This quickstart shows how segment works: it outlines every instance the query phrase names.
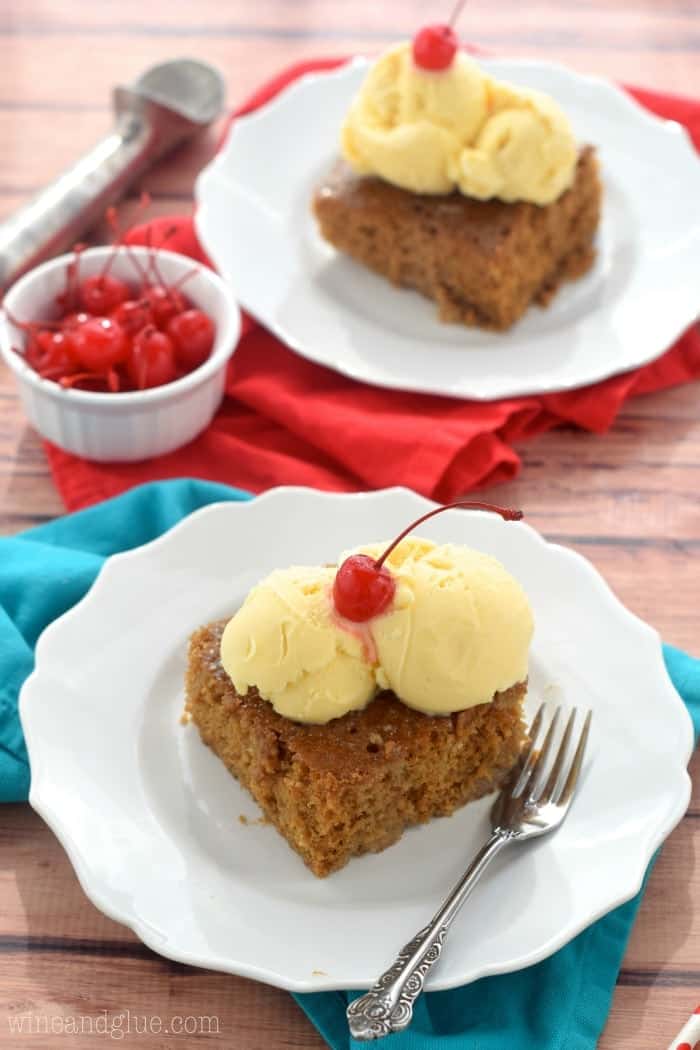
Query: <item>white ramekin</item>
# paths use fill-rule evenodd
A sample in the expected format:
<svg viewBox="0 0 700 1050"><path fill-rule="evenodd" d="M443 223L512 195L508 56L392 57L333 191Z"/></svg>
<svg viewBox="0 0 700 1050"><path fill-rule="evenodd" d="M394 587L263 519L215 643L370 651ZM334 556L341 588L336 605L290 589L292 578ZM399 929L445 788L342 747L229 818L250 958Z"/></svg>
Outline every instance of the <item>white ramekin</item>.
<svg viewBox="0 0 700 1050"><path fill-rule="evenodd" d="M0 311L0 352L15 377L26 416L45 439L78 456L99 461L133 461L165 454L190 441L209 424L223 397L227 361L236 347L240 332L240 312L230 290L213 271L185 256L158 249L157 266L165 281L172 284L191 271L195 273L183 284L183 291L194 305L210 315L216 326L216 340L210 356L199 368L170 384L141 391L114 394L65 389L35 373L14 349L24 346L25 336L10 319L33 321L55 316L55 297L64 289L66 267L74 256L64 255L35 268L15 283L3 300L8 312ZM115 276L137 285L140 276L132 257L146 268L150 253L145 247L119 248L109 271ZM83 278L99 272L115 249L100 246L80 253L80 274Z"/></svg>

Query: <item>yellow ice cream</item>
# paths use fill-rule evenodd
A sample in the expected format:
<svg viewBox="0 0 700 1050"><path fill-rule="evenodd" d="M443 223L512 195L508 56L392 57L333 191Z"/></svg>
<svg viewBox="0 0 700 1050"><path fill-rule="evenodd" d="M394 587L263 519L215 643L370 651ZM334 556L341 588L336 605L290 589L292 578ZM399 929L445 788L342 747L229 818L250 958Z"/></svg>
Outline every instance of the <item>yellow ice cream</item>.
<svg viewBox="0 0 700 1050"><path fill-rule="evenodd" d="M242 694L255 685L262 697L271 702L279 714L297 721L323 723L367 704L377 690L374 670L364 657L362 640L333 623L331 589L336 569L325 567L293 567L275 571L250 591L244 603L225 628L221 643L221 660L237 691Z"/></svg>
<svg viewBox="0 0 700 1050"><path fill-rule="evenodd" d="M342 130L341 144L344 157L357 174L374 174L415 193L447 194L456 188L466 195L480 199L498 198L507 202L526 200L544 206L557 198L573 182L578 150L569 122L561 109L548 95L492 80L466 54L458 52L448 69L436 73L416 67L409 42L391 48L374 63L351 107Z"/></svg>
<svg viewBox="0 0 700 1050"><path fill-rule="evenodd" d="M279 713L295 721L323 723L366 705L380 688L391 688L403 702L428 714L446 714L492 700L493 694L526 679L533 620L527 597L517 581L493 558L468 548L410 537L404 540L386 561L398 584L390 610L361 626L339 621L332 602L333 568L299 567L274 572L254 588L224 631L221 647L222 664L241 694L254 685ZM361 548L363 552L377 558L388 543Z"/></svg>
<svg viewBox="0 0 700 1050"><path fill-rule="evenodd" d="M528 652L533 632L533 616L523 588L496 559L478 551L455 544L436 545L426 540L407 538L388 560L397 582L396 598L388 612L369 621L380 670L378 678L407 705L429 714L446 714L492 700L493 694L527 678ZM378 558L387 545L364 549L370 555Z"/></svg>

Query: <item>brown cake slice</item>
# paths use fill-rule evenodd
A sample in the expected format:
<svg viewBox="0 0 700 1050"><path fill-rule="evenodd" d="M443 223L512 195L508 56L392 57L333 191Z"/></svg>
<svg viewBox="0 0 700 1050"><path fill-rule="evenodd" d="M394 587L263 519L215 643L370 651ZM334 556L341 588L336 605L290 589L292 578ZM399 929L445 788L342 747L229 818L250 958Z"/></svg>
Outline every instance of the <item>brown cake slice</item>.
<svg viewBox="0 0 700 1050"><path fill-rule="evenodd" d="M527 685L520 683L494 697L493 701L447 716L429 716L405 706L390 692L381 693L364 708L322 725L299 724L281 716L254 691L239 696L218 657L225 620L197 629L190 641L186 686L186 714L198 727L201 737L254 798L267 817L317 876L324 876L346 864L354 855L381 850L396 841L407 826L452 813L455 809L496 789L517 761L525 736L522 707Z"/></svg>
<svg viewBox="0 0 700 1050"><path fill-rule="evenodd" d="M328 242L399 286L415 289L437 302L440 320L503 330L518 320L533 301L546 306L562 281L580 276L590 267L594 258L593 238L598 225L602 192L594 148L582 148L572 186L550 205L540 206L527 202L505 203L497 200L479 201L455 192L445 196L417 195L375 177L357 176L341 161L318 190L312 204L323 236Z"/></svg>

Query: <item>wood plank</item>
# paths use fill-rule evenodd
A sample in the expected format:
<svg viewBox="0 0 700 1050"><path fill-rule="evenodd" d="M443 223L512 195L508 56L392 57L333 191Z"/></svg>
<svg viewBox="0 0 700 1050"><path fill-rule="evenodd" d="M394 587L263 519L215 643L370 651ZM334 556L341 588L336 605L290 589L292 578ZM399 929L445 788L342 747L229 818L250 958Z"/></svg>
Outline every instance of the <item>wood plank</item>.
<svg viewBox="0 0 700 1050"><path fill-rule="evenodd" d="M700 427L693 406L700 394L700 381L680 388L629 400L609 433L600 436L570 427L561 428L517 446L524 462L521 476L515 481L489 489L494 499L520 505L545 533L573 537L587 532L620 540L642 536L675 546L700 539Z"/></svg>
<svg viewBox="0 0 700 1050"><path fill-rule="evenodd" d="M318 15L307 5L260 1L252 13L246 0L229 0L225 7L213 0L197 3L195 18L190 6L176 3L166 6L155 18L135 0L128 0L116 9L110 4L94 4L85 12L79 3L52 3L50 11L44 3L28 2L8 15L0 6L0 33L16 36L65 36L77 33L102 34L119 30L132 36L174 37L226 35L231 37L332 38L361 34L389 40L410 34L425 18L425 5L415 0L400 5L378 5L369 0L335 2L331 11L317 4ZM597 47L612 40L637 51L652 38L657 46L667 38L691 48L693 40L686 35L698 27L698 10L691 4L659 5L650 0L633 5L610 6L603 3L542 2L524 7L515 0L502 0L496 7L474 5L464 12L458 26L462 34L504 40L533 40L542 46L571 37L578 43L582 38Z"/></svg>
<svg viewBox="0 0 700 1050"><path fill-rule="evenodd" d="M12 45L0 35L0 99L21 99L25 103L76 103L87 99L101 106L107 104L113 84L130 82L151 64L171 58L174 52L209 61L220 67L226 78L233 105L267 78L293 62L322 55L347 55L355 53L376 53L386 41L356 33L340 39L336 36L286 39L238 39L217 32L209 37L124 36L117 31L104 37L71 35L67 47L57 47L55 37L12 37ZM646 47L626 49L600 34L597 48L583 41L579 45L559 41L540 44L517 32L509 39L473 34L472 39L480 46L503 55L542 58L561 62L583 72L595 73L620 80L688 94L700 94L700 71L691 51L684 51L674 37L662 51ZM73 74L75 64L84 51L97 48L100 53L101 63L87 63L78 82ZM24 129L32 119L38 120L39 134L46 116L45 112L16 111L17 126ZM95 113L74 110L77 131L83 119ZM41 79L34 75L37 68L45 70Z"/></svg>
<svg viewBox="0 0 700 1050"><path fill-rule="evenodd" d="M0 1013L0 1027L8 1032L8 1018L31 1017L38 1028L42 1019L79 1018L105 1019L116 1030L127 1025L126 1010L130 1012L133 1031L143 1018L159 1018L166 1027L177 1017L202 1018L202 1028L214 1028L214 1034L178 1038L176 1045L191 1050L200 1045L241 1050L269 1050L273 1046L315 1050L326 1045L288 994L272 988L220 974L189 971L171 974L169 964L135 960L110 961L108 970L93 959L39 954L22 958L1 960L3 985L11 997ZM620 986L616 990L611 1018L599 1043L599 1050L636 1050L666 1046L678 1031L696 1005L697 989L660 985L649 988ZM103 1050L105 1035L86 1033L76 1037L62 1036L60 1045L91 1050ZM170 1050L175 1043L155 1034L138 1036L138 1046L148 1050ZM55 1050L59 1037L35 1035L28 1044L40 1050Z"/></svg>
<svg viewBox="0 0 700 1050"><path fill-rule="evenodd" d="M109 970L93 960L40 954L19 959L1 960L3 985L11 997L0 1013L0 1028L8 1032L8 1018L31 1017L37 1027L45 1019L92 1018L94 1026L100 1017L115 1029L126 1026L126 1010L131 1014L132 1031L147 1018L159 1018L166 1027L177 1017L202 1018L202 1028L214 1028L214 1034L178 1038L176 1045L191 1050L200 1045L239 1050L269 1050L273 1046L315 1050L326 1045L291 997L284 992L229 976L205 972L170 973L161 963L133 960L110 961ZM668 1044L694 1008L697 991L683 986L621 987L616 990L611 1018L600 1041L598 1050L653 1050ZM86 1032L78 1037L62 1036L60 1045L88 1050L103 1050L106 1035ZM175 1042L156 1034L138 1036L138 1046L148 1050L171 1050ZM39 1050L55 1050L59 1036L26 1035L27 1043Z"/></svg>
<svg viewBox="0 0 700 1050"><path fill-rule="evenodd" d="M148 953L144 958L116 957L105 960L98 956L38 952L0 955L0 975L5 1001L0 1004L0 1031L7 1040L11 1021L15 1024L13 1048L25 1044L43 1050L55 1050L56 1045L101 1050L113 1041L120 1043L119 1028L127 1034L122 1045L137 1045L145 1050L170 1050L174 1045L188 1050L200 1046L241 1050L266 1050L273 1045L310 1050L326 1046L290 995L282 991L240 978L179 966ZM71 1032L71 1021L80 1034L41 1034L42 1022L54 1025L54 1033ZM192 1031L192 1035L180 1035L178 1030Z"/></svg>
<svg viewBox="0 0 700 1050"><path fill-rule="evenodd" d="M610 1018L598 1045L598 1050L659 1050L667 1046L685 1023L697 1004L698 988L659 986L649 987L628 987L620 986L616 989Z"/></svg>

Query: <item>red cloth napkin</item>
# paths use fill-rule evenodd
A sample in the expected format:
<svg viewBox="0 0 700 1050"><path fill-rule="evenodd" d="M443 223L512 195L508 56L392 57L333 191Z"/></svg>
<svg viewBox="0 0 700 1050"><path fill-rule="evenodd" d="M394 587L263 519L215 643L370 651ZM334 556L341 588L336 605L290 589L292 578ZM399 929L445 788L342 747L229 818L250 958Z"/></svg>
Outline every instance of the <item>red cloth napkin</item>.
<svg viewBox="0 0 700 1050"><path fill-rule="evenodd" d="M592 432L602 432L609 428L628 397L669 387L700 377L700 330L694 325L662 357L642 368L575 391L482 403L380 389L355 382L297 356L249 316L245 318L242 340L231 362L224 403L209 428L191 444L166 456L134 464L98 464L84 461L47 444L47 452L53 477L68 509L75 509L116 494L140 482L186 475L223 482L256 492L278 484L301 484L327 490L352 491L401 484L444 502L476 488L514 478L521 466L514 444L563 423L572 423ZM658 115L684 123L700 151L700 102L650 91L628 88L639 101ZM166 229L177 228L167 242L169 250L177 250L206 262L189 218L165 218L150 224L156 245ZM234 118L262 105L303 72L336 67L341 58L296 64L266 84L234 114ZM133 243L144 242L147 227L141 227L130 234Z"/></svg>

